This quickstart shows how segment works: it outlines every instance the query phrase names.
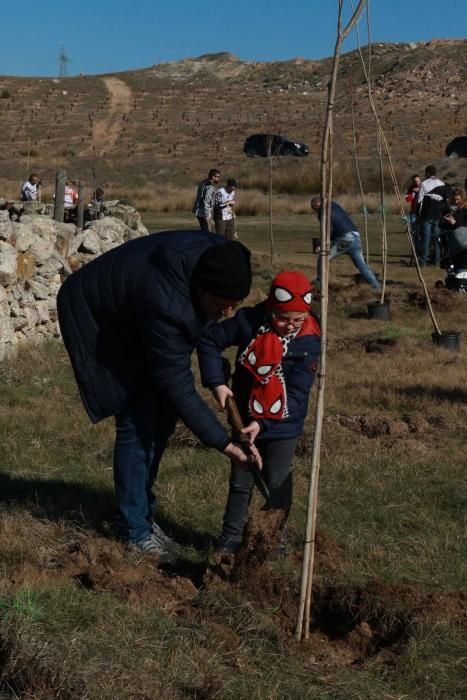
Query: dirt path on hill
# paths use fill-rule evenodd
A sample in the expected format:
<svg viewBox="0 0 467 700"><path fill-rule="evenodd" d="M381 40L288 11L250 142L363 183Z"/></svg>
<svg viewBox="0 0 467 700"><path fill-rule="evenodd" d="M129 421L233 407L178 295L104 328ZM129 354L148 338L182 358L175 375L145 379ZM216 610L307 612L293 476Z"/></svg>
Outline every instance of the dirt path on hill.
<svg viewBox="0 0 467 700"><path fill-rule="evenodd" d="M102 79L110 95L110 103L108 109L103 117L96 120L93 130L93 144L100 153L112 147L116 142L120 133L123 124L122 115L129 112L132 98L132 92L129 86L120 79L112 77L104 77Z"/></svg>

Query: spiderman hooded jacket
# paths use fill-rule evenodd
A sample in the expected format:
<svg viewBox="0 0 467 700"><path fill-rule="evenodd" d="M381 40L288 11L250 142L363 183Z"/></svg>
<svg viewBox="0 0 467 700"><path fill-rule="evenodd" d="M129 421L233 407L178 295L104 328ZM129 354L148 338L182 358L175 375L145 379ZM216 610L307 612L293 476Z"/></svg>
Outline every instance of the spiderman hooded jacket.
<svg viewBox="0 0 467 700"><path fill-rule="evenodd" d="M266 304L262 302L254 307L246 307L241 309L231 318L219 323L212 324L205 329L197 348L198 357L203 385L212 389L220 385L226 384L222 352L233 345L238 347L232 387L240 412L245 423L255 420L261 425L261 431L256 440L297 438L302 432L307 412L309 396L314 380L320 353L319 326L313 316L309 315L299 332L288 341L281 360L279 378L284 384L286 403L285 411L274 393L270 394L269 405L264 402L255 402L258 412L252 414L252 399L255 389L255 372L247 358L254 359L254 344L268 326ZM257 367L258 375L263 374L263 367ZM281 418L273 418L274 413ZM269 372L270 365L264 371ZM261 413L268 417L260 417Z"/></svg>

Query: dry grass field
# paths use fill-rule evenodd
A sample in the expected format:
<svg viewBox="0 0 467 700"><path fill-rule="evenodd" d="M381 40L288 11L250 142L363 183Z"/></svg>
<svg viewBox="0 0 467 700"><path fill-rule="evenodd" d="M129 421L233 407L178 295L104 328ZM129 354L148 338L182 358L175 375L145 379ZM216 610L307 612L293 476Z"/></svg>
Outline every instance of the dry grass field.
<svg viewBox="0 0 467 700"><path fill-rule="evenodd" d="M286 562L273 562L237 581L204 575L212 541L219 532L227 488L228 463L222 456L194 445L180 429L163 460L158 486L161 524L184 545L183 561L171 571L158 571L150 560L127 553L110 535L114 509L111 466L113 427L110 420L92 428L84 415L61 344L27 348L0 367L0 456L0 697L5 698L92 700L218 698L322 699L453 700L465 697L466 620L465 471L467 405L465 343L458 354L432 346L430 320L423 306L399 217L390 217L388 288L392 317L389 322L367 320L365 305L375 297L371 290L354 283L354 270L346 259L332 262L329 363L323 443L313 623L309 642L293 642L305 514L314 396L310 406L310 419L295 462L295 499L290 521L290 553ZM278 212L275 227L277 250L275 269L291 267L313 274L316 259L311 252L311 235L317 235L312 217ZM268 262L268 220L260 214L237 219L240 237L254 252L255 279L251 302L261 299L273 274ZM467 297L433 289L441 271L427 267L426 275L440 327L466 330ZM145 221L152 231L193 225L187 214L153 213ZM372 266L380 272L377 216L371 216Z"/></svg>

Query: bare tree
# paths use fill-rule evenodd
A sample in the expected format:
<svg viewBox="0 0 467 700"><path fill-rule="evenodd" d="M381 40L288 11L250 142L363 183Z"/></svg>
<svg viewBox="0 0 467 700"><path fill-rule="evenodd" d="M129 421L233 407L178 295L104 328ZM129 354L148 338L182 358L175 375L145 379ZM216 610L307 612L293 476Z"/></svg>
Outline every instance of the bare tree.
<svg viewBox="0 0 467 700"><path fill-rule="evenodd" d="M346 26L342 28L342 16L343 0L338 0L337 35L333 57L321 151L321 192L322 212L320 224L321 242L320 262L321 266L321 351L312 454L311 474L309 483L305 541L302 571L300 599L295 636L297 640L309 638L315 542L321 440L324 411L324 398L326 371L327 339L328 297L330 242L330 215L332 191L333 139L333 112L340 55L343 42L357 21L367 0L360 0Z"/></svg>

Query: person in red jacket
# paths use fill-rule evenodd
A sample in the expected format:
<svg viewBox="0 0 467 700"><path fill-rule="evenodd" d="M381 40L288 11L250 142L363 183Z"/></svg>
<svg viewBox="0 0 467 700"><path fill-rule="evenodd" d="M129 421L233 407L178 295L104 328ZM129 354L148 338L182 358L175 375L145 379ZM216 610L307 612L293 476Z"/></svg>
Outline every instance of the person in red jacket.
<svg viewBox="0 0 467 700"><path fill-rule="evenodd" d="M313 384L320 352L320 330L318 320L311 314L312 288L310 282L302 273L285 271L278 274L273 280L267 300L255 306L240 309L233 318L210 326L205 330L197 349L203 385L209 387L221 406L225 407L226 397L234 395L241 415L246 426L243 431L257 448L263 459L263 475L271 493L270 502L272 507L289 511L292 498L292 481L291 466L299 438L303 431L308 405L309 395ZM217 544L217 552L232 553L240 546L247 517L253 484L252 474L232 461L229 493L223 523L223 530ZM222 351L231 346L238 346L232 390L227 386L223 372Z"/></svg>

